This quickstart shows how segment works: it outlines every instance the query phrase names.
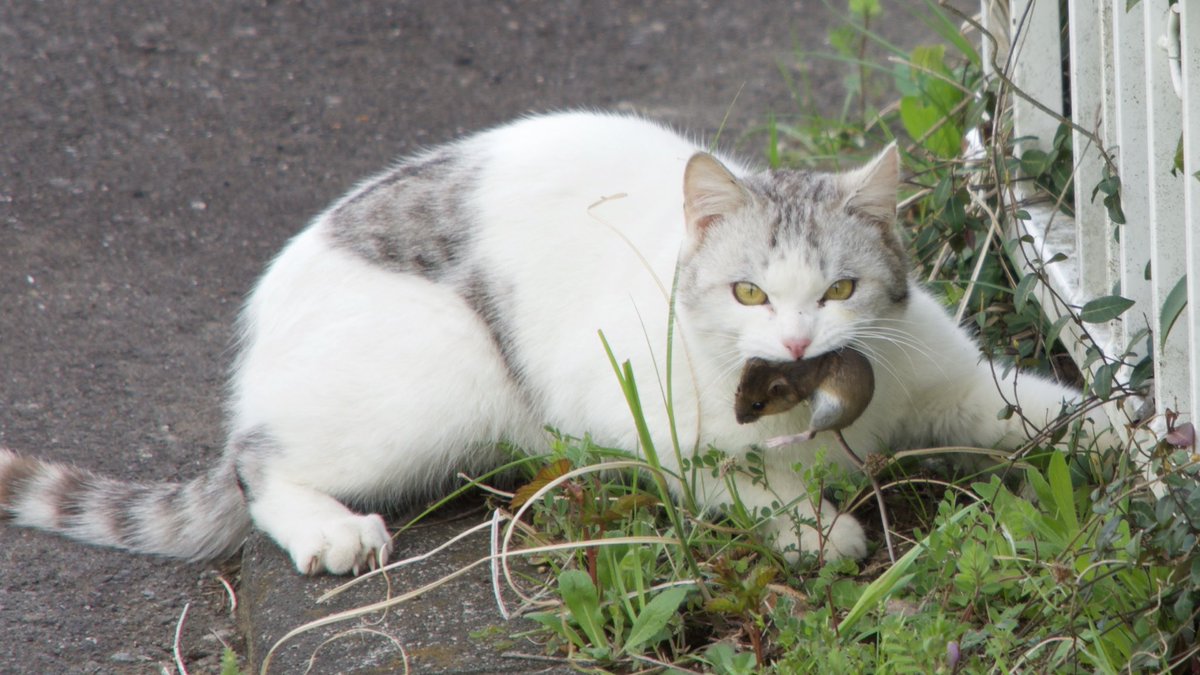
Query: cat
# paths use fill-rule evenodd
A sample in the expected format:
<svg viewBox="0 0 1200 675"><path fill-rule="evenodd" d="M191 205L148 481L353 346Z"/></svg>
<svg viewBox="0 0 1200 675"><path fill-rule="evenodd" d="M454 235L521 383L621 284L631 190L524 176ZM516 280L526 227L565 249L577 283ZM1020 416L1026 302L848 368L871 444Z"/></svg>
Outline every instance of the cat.
<svg viewBox="0 0 1200 675"><path fill-rule="evenodd" d="M815 357L849 344L869 357L877 377L875 398L844 436L859 451L940 444L1016 447L1027 437L1019 415L996 418L1010 400L1035 424L1046 423L1079 393L1034 375L995 375L973 341L911 277L904 247L894 228L900 167L892 145L859 169L838 173L753 171L729 157L719 157L662 125L629 115L565 112L525 118L415 155L352 189L286 245L249 296L241 316L228 405L229 439L223 458L206 474L186 484L128 484L0 449L0 509L15 524L52 530L87 542L194 560L215 559L235 552L252 526L278 542L302 574L357 572L387 558L392 543L383 519L368 509L444 491L458 472L481 472L505 460L501 444L543 453L549 446L548 427L610 447L637 449L639 436L600 340L601 331L618 359L631 361L653 439L659 449L672 447L662 389L668 339L673 339L674 419L685 456L717 447L737 459L767 439L807 429L805 406L740 426L732 406L740 372L747 359L788 360ZM740 497L751 510L777 508L761 527L780 549L793 553L824 547L825 559L865 556L868 546L860 523L820 499L808 499L794 465L811 461L825 443L819 439L764 452L766 484L733 474ZM730 503L728 484L701 472L697 498L708 508ZM676 321L669 334L670 295L677 278ZM660 451L666 470L679 471L673 452ZM796 518L822 523L820 534Z"/></svg>

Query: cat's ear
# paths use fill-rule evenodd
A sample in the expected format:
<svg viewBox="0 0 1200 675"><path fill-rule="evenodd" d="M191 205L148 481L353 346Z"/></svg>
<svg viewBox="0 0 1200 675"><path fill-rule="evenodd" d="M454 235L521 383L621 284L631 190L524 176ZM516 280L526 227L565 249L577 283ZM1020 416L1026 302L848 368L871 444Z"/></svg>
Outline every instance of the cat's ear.
<svg viewBox="0 0 1200 675"><path fill-rule="evenodd" d="M890 226L895 220L897 209L897 196L900 167L898 150L894 141L871 161L858 169L842 174L840 179L846 199L845 207L848 211L860 213L873 220Z"/></svg>
<svg viewBox="0 0 1200 675"><path fill-rule="evenodd" d="M702 240L706 230L721 218L747 205L750 199L749 194L732 173L719 161L709 153L698 152L691 157L687 164L684 175L684 209L689 235L694 243Z"/></svg>

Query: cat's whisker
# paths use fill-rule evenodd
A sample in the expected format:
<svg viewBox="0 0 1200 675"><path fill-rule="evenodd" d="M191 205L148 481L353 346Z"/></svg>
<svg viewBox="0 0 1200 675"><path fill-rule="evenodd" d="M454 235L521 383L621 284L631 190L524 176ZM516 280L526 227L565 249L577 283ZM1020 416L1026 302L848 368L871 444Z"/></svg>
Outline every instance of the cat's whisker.
<svg viewBox="0 0 1200 675"><path fill-rule="evenodd" d="M868 356L871 362L879 366L889 374L893 380L895 380L909 402L913 402L913 398L904 377L898 372L888 359L872 345L852 339L851 344Z"/></svg>
<svg viewBox="0 0 1200 675"><path fill-rule="evenodd" d="M914 370L918 367L913 354L914 351L925 359L935 368L945 376L945 372L938 360L929 353L914 345L910 345L886 335L873 335L866 331L861 331L857 337L862 340L863 338L894 345L900 353L908 362L909 369Z"/></svg>
<svg viewBox="0 0 1200 675"><path fill-rule="evenodd" d="M940 360L934 354L917 343L913 342L909 339L903 339L886 335L873 335L868 332L862 332L863 337L870 338L896 345L908 360L910 367L916 368L916 362L913 357L914 353L921 356L939 372L945 375L946 373Z"/></svg>
<svg viewBox="0 0 1200 675"><path fill-rule="evenodd" d="M923 356L936 366L940 367L939 359L923 344L909 333L886 327L868 326L851 331L855 336L870 337L890 342L904 348L908 351L914 351Z"/></svg>

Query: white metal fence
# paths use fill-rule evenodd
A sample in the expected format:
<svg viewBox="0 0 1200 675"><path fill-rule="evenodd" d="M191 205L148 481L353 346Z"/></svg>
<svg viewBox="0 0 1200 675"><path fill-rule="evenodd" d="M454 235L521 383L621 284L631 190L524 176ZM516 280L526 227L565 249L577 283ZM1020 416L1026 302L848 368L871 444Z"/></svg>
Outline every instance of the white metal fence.
<svg viewBox="0 0 1200 675"><path fill-rule="evenodd" d="M1045 267L1052 288L1078 307L1091 299L1116 293L1136 303L1117 320L1092 332L1110 357L1132 350L1146 355L1146 340L1130 341L1140 330L1149 328L1154 352L1155 408L1161 422L1167 409L1181 414L1179 420L1200 425L1200 0L1141 0L1129 8L1129 0L1066 0L1066 17L1060 15L1060 0L983 0L984 25L999 40L994 46L985 39L984 54L1013 82L1013 135L1047 147L1060 123L1037 104L1061 116L1065 110L1078 129L1073 134L1075 173L1075 216L1073 221L1050 208L1030 210L1032 218L1022 224L1035 241L1030 248L1043 260L1064 252L1066 261ZM1094 188L1104 177L1106 152L1120 176L1120 197L1126 223L1114 223ZM1168 333L1163 320L1169 296L1180 282L1188 303ZM1177 151L1182 153L1182 172L1176 169Z"/></svg>

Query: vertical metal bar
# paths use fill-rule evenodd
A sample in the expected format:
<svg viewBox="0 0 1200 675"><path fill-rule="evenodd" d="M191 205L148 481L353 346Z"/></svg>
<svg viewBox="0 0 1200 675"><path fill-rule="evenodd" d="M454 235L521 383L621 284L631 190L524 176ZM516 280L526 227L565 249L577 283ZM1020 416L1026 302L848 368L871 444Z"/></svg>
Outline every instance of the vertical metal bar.
<svg viewBox="0 0 1200 675"><path fill-rule="evenodd" d="M1010 78L1025 94L1058 114L1062 113L1063 92L1061 72L1058 66L1061 62L1058 3L1053 0L1013 0L1010 5L1010 37L1012 44L1008 57ZM1042 111L1023 97L1017 95L1012 98L1014 135L1019 138L1031 137L1035 138L1018 146L1018 152L1027 147L1049 147L1059 124L1058 120Z"/></svg>
<svg viewBox="0 0 1200 675"><path fill-rule="evenodd" d="M1186 326L1188 330L1190 377L1190 406L1184 409L1192 414L1189 421L1200 427L1200 217L1200 7L1193 1L1182 1L1175 5L1180 17L1182 93L1182 123L1185 130L1183 152L1184 157L1183 180L1185 185L1184 214L1189 297Z"/></svg>
<svg viewBox="0 0 1200 675"><path fill-rule="evenodd" d="M1151 231L1152 305L1158 310L1162 307L1170 291L1186 271L1187 255L1184 244L1187 236L1184 215L1183 181L1171 173L1175 151L1183 130L1181 103L1172 83L1167 54L1159 45L1160 37L1167 34L1169 4L1167 0L1141 0L1146 32L1145 40L1147 101L1147 177ZM1188 331L1177 326L1164 344L1160 330L1155 336L1155 379L1156 411L1161 415L1167 408L1178 411L1190 405L1192 387L1189 360Z"/></svg>
<svg viewBox="0 0 1200 675"><path fill-rule="evenodd" d="M1101 10L1109 4L1092 0L1070 0L1068 6L1071 89L1071 116L1076 125L1104 139L1103 118L1105 93L1104 30L1111 30L1111 22L1105 27ZM1080 264L1080 283L1085 299L1108 294L1109 286L1107 240L1112 234L1103 204L1092 198L1092 191L1102 178L1103 163L1098 146L1088 134L1073 131L1073 144L1076 169L1074 174L1075 218Z"/></svg>
<svg viewBox="0 0 1200 675"><path fill-rule="evenodd" d="M1110 147L1115 149L1121 183L1121 200L1127 223L1117 226L1119 233L1119 267L1117 271L1122 295L1137 303L1122 318L1123 328L1119 348L1137 350L1142 356L1147 353L1142 344L1129 344L1129 338L1139 330L1155 327L1159 309L1153 305L1151 286L1145 275L1150 259L1150 230L1153 224L1148 220L1150 196L1147 183L1148 157L1145 136L1147 132L1145 65L1145 19L1140 11L1127 12L1119 6L1111 14L1111 33L1113 37L1114 95L1114 109L1108 129L1116 135L1110 139Z"/></svg>

